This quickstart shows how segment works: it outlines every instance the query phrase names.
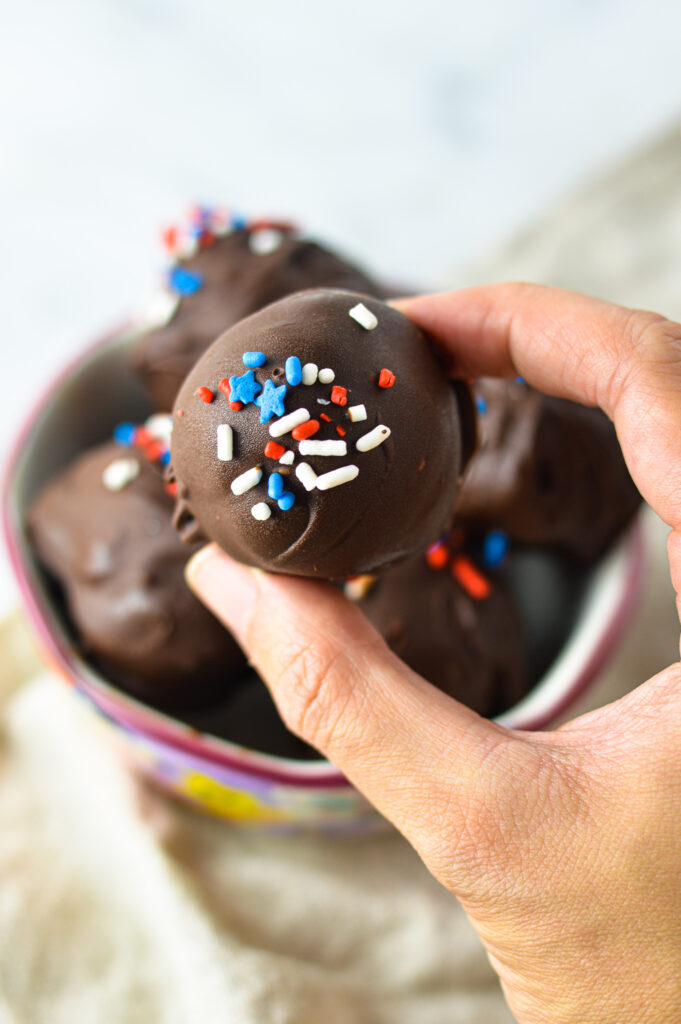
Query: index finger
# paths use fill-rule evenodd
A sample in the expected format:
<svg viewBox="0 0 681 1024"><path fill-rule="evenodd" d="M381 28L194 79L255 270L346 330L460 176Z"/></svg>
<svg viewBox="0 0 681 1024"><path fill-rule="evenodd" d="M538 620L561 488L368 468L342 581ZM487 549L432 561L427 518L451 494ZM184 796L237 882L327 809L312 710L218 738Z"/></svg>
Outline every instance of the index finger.
<svg viewBox="0 0 681 1024"><path fill-rule="evenodd" d="M681 326L654 313L620 307L597 299L546 286L511 283L401 300L393 303L431 336L446 356L453 376L520 376L542 392L601 407L614 422L622 449L633 478L644 498L671 527L681 531Z"/></svg>

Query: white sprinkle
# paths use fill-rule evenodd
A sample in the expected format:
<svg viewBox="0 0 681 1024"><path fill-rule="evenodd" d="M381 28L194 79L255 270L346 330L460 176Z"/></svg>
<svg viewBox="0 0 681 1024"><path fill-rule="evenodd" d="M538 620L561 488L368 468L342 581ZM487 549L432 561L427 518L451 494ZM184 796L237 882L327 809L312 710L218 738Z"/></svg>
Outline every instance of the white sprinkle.
<svg viewBox="0 0 681 1024"><path fill-rule="evenodd" d="M241 495L259 483L262 477L262 470L259 465L246 471L234 479L231 484L231 490L236 495Z"/></svg>
<svg viewBox="0 0 681 1024"><path fill-rule="evenodd" d="M269 428L269 432L272 437L278 437L290 431L310 418L310 413L305 408L300 408L277 420L272 423Z"/></svg>
<svg viewBox="0 0 681 1024"><path fill-rule="evenodd" d="M230 461L233 457L233 431L231 426L227 424L220 424L217 428L217 456L220 461Z"/></svg>
<svg viewBox="0 0 681 1024"><path fill-rule="evenodd" d="M357 422L367 420L367 414L365 404L360 404L348 408L348 413L349 417L352 422Z"/></svg>
<svg viewBox="0 0 681 1024"><path fill-rule="evenodd" d="M140 469L138 461L134 458L118 458L109 463L104 470L102 474L102 481L105 487L111 491L120 491L139 475Z"/></svg>
<svg viewBox="0 0 681 1024"><path fill-rule="evenodd" d="M361 452L366 452L380 445L390 436L391 432L387 426L381 424L366 434L359 438L356 442L356 449Z"/></svg>
<svg viewBox="0 0 681 1024"><path fill-rule="evenodd" d="M256 520L265 521L271 517L271 508L264 502L260 502L251 507L251 513Z"/></svg>
<svg viewBox="0 0 681 1024"><path fill-rule="evenodd" d="M359 324L367 330L372 330L377 326L378 322L377 318L374 313L369 310L363 303L360 303L349 310L349 316L355 320Z"/></svg>
<svg viewBox="0 0 681 1024"><path fill-rule="evenodd" d="M174 254L178 259L189 259L194 257L198 250L198 236L191 233L183 233L181 239L175 249Z"/></svg>
<svg viewBox="0 0 681 1024"><path fill-rule="evenodd" d="M331 404L329 400L318 398L316 403L323 405L327 405Z"/></svg>
<svg viewBox="0 0 681 1024"><path fill-rule="evenodd" d="M333 370L329 368L324 368L319 370L318 377L320 383L324 384L328 384L333 382L335 378L335 374Z"/></svg>
<svg viewBox="0 0 681 1024"><path fill-rule="evenodd" d="M302 383L305 385L312 385L317 381L318 373L318 368L317 364L311 363L303 364L302 371Z"/></svg>
<svg viewBox="0 0 681 1024"><path fill-rule="evenodd" d="M284 453L278 460L280 464L287 465L292 465L294 461L295 455L293 451L289 450Z"/></svg>
<svg viewBox="0 0 681 1024"><path fill-rule="evenodd" d="M322 490L330 489L355 479L359 473L359 469L357 466L350 464L319 476L316 482L317 489Z"/></svg>
<svg viewBox="0 0 681 1024"><path fill-rule="evenodd" d="M170 414L159 413L151 416L146 420L145 427L154 438L160 441L169 442L172 433L173 425L173 420Z"/></svg>
<svg viewBox="0 0 681 1024"><path fill-rule="evenodd" d="M310 465L306 463L299 463L296 468L295 473L300 482L301 482L307 491L311 491L315 489L318 477Z"/></svg>
<svg viewBox="0 0 681 1024"><path fill-rule="evenodd" d="M347 453L347 443L343 440L314 440L304 439L299 444L299 451L301 455L338 456L345 456Z"/></svg>
<svg viewBox="0 0 681 1024"><path fill-rule="evenodd" d="M371 574L363 574L345 582L344 587L344 593L347 598L353 601L359 601L366 597L376 582L378 576Z"/></svg>
<svg viewBox="0 0 681 1024"><path fill-rule="evenodd" d="M283 241L283 233L275 229L263 228L250 233L249 238L249 247L252 252L257 255L267 255L279 249Z"/></svg>
<svg viewBox="0 0 681 1024"><path fill-rule="evenodd" d="M159 288L146 302L136 318L137 326L143 329L152 329L162 327L171 320L179 304L180 296L176 293L166 288Z"/></svg>

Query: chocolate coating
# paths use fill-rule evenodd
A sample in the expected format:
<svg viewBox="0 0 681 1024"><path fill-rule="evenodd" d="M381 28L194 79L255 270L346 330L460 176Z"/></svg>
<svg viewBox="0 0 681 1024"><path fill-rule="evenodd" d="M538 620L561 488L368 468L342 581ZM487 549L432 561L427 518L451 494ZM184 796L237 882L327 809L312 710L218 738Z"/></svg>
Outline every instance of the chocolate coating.
<svg viewBox="0 0 681 1024"><path fill-rule="evenodd" d="M363 271L316 243L299 237L292 232L282 233L279 248L261 254L250 249L251 230L244 228L217 239L208 247L198 249L196 255L178 262L186 270L202 275L203 283L196 292L182 297L174 314L167 324L142 336L133 353L133 363L156 409L164 411L172 407L180 386L194 364L217 337L238 321L276 300L303 289L323 286L344 288L379 295L382 291Z"/></svg>
<svg viewBox="0 0 681 1024"><path fill-rule="evenodd" d="M448 381L425 335L407 318L379 300L344 291L319 290L284 298L234 326L213 344L184 382L176 403L171 452L180 495L176 520L184 534L195 538L197 529L240 561L275 571L327 579L374 571L426 545L445 529L450 519L460 474L472 439L463 431L471 422L468 390L455 387ZM267 364L253 372L260 385L273 380L281 387L287 357L335 371L334 383L288 386L284 398L284 413L304 408L319 425L314 441L340 440L337 425L344 433L346 456L302 455L290 431L275 439L296 455L292 468L263 455L274 419L261 425L258 407L251 403L234 412L217 386L223 377L243 375L242 353L255 350L266 354ZM294 472L303 461L318 475L353 464L360 470L355 479L328 490L306 490ZM273 471L284 474L285 488L295 495L295 505L285 512L268 495L268 476ZM235 456L230 462L217 459L216 432L220 423L233 427ZM258 465L264 470L261 482L241 495L232 494L230 485L240 475ZM382 424L392 432L382 443L367 452L357 451L356 441ZM349 316L349 309L362 302L378 319L376 328L368 331ZM266 521L255 520L251 508L264 502L272 513ZM365 405L367 419L353 423L348 415L351 406ZM347 406L330 401L335 386L347 389ZM380 387L378 382L382 368L395 374L394 386ZM196 395L200 387L210 388L216 397L208 405Z"/></svg>
<svg viewBox="0 0 681 1024"><path fill-rule="evenodd" d="M544 395L521 382L485 379L475 383L475 391L484 409L479 418L480 445L465 474L455 510L457 523L472 531L503 529L516 542L551 547L583 562L597 558L633 518L642 500L627 470L613 425L600 410Z"/></svg>
<svg viewBox="0 0 681 1024"><path fill-rule="evenodd" d="M228 632L196 599L184 582L183 569L192 550L183 545L171 523L173 500L166 494L160 472L138 452L109 443L86 452L44 487L29 511L28 524L30 536L41 561L62 586L68 613L87 656L101 661L105 671L120 687L139 697L165 707L194 707L229 688L233 680L247 671L246 658ZM101 479L105 468L118 458L136 459L140 473L120 490L108 490Z"/></svg>
<svg viewBox="0 0 681 1024"><path fill-rule="evenodd" d="M519 616L509 595L499 579L494 580L489 595L482 600L473 598L457 581L447 566L437 570L429 567L424 555L418 554L381 574L359 606L385 639L394 652L413 669L434 685L482 715L493 716L514 705L527 691L530 682L527 669L526 644Z"/></svg>

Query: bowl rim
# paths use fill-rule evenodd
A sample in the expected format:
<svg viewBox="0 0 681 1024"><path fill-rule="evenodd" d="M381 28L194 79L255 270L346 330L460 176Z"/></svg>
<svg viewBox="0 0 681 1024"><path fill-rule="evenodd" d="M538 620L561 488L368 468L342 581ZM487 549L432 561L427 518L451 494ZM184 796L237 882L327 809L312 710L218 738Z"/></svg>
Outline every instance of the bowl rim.
<svg viewBox="0 0 681 1024"><path fill-rule="evenodd" d="M354 789L343 774L326 759L303 761L263 753L199 730L149 706L116 688L79 656L45 606L39 584L22 553L25 543L15 486L26 463L24 450L26 443L68 379L110 345L130 341L138 331L128 319L96 339L69 359L42 391L25 418L12 443L2 478L2 528L10 561L29 620L50 663L106 716L131 731L238 772L254 773L273 782L310 788ZM644 565L643 533L639 516L594 571L600 576L588 585L592 605L598 605L598 591L601 595L599 616L591 621L588 595L566 644L547 673L519 703L493 720L504 727L531 730L544 728L565 712L593 683L618 642L635 607Z"/></svg>

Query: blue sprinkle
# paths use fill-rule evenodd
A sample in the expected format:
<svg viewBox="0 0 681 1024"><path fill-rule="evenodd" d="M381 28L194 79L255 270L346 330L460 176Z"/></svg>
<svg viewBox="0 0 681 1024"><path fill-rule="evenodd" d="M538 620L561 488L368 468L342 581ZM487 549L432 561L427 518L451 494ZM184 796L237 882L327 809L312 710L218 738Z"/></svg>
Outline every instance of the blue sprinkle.
<svg viewBox="0 0 681 1024"><path fill-rule="evenodd" d="M242 361L245 366L254 368L263 366L266 361L266 357L265 353L257 351L247 351L242 354Z"/></svg>
<svg viewBox="0 0 681 1024"><path fill-rule="evenodd" d="M295 495L289 491L284 491L278 500L278 507L283 511L288 511L295 504Z"/></svg>
<svg viewBox="0 0 681 1024"><path fill-rule="evenodd" d="M256 381L253 370L249 369L246 373L241 376L232 376L229 378L230 392L230 401L234 402L239 401L246 405L255 400L255 396L259 394L262 390L261 384Z"/></svg>
<svg viewBox="0 0 681 1024"><path fill-rule="evenodd" d="M270 379L265 382L263 393L255 399L255 403L260 409L260 423L263 424L269 421L272 416L280 417L285 414L284 402L284 398L287 388L286 384L276 387Z"/></svg>
<svg viewBox="0 0 681 1024"><path fill-rule="evenodd" d="M134 441L135 425L130 422L122 422L115 427L113 431L113 438L116 443L123 445L132 445Z"/></svg>
<svg viewBox="0 0 681 1024"><path fill-rule="evenodd" d="M520 376L518 376L515 378L516 382L517 382L521 384L526 384L525 379Z"/></svg>
<svg viewBox="0 0 681 1024"><path fill-rule="evenodd" d="M284 483L283 478L279 472L273 472L269 475L268 482L268 496L273 499L279 499L284 492Z"/></svg>
<svg viewBox="0 0 681 1024"><path fill-rule="evenodd" d="M487 402L482 396L478 395L475 400L478 412L482 415L486 412L487 406Z"/></svg>
<svg viewBox="0 0 681 1024"><path fill-rule="evenodd" d="M159 457L160 464L164 466L170 464L171 455L169 450L165 450Z"/></svg>
<svg viewBox="0 0 681 1024"><path fill-rule="evenodd" d="M237 230L246 229L248 222L247 218L242 215L237 214L232 216L231 221L231 226L233 230Z"/></svg>
<svg viewBox="0 0 681 1024"><path fill-rule="evenodd" d="M285 366L285 374L287 382L290 386L296 386L302 383L302 368L300 359L295 356L291 356L286 359Z"/></svg>
<svg viewBox="0 0 681 1024"><path fill-rule="evenodd" d="M191 295L200 289L203 283L203 278L200 274L189 271L179 265L174 267L169 271L168 278L170 286L174 291L183 296Z"/></svg>
<svg viewBox="0 0 681 1024"><path fill-rule="evenodd" d="M502 531L495 530L486 535L483 545L483 558L484 564L488 567L493 568L500 565L503 561L507 553L509 544L508 536Z"/></svg>

